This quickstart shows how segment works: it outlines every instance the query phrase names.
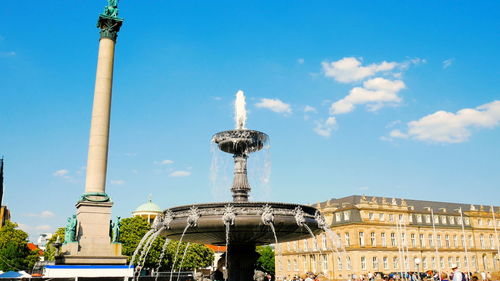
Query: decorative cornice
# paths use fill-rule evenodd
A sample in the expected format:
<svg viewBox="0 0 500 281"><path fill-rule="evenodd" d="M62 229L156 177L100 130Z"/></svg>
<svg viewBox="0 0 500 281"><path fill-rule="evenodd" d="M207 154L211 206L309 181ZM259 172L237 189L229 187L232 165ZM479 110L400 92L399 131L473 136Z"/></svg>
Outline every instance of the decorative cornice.
<svg viewBox="0 0 500 281"><path fill-rule="evenodd" d="M117 33L118 33L123 23L123 19L108 16L101 14L98 19L97 26L100 30L100 39L107 38L112 40L116 42L117 37Z"/></svg>

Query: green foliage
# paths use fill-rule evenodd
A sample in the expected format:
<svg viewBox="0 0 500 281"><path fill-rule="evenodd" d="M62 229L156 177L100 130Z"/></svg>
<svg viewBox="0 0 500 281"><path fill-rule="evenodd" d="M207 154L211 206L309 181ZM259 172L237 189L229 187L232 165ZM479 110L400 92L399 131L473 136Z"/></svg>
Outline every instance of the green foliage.
<svg viewBox="0 0 500 281"><path fill-rule="evenodd" d="M46 260L53 261L55 260L56 250L55 246L54 248L54 243L56 242L58 237L59 237L59 242L62 244L64 242L65 232L65 227L59 227L52 237L48 240L46 245L46 249L44 252L44 256Z"/></svg>
<svg viewBox="0 0 500 281"><path fill-rule="evenodd" d="M31 269L38 258L38 251L30 251L27 246L28 240L28 234L20 229L17 229L18 225L9 221L7 221L5 225L0 229L0 270L5 271L16 270L27 270Z"/></svg>
<svg viewBox="0 0 500 281"><path fill-rule="evenodd" d="M259 246L255 249L260 256L257 261L257 266L262 268L265 271L274 275L275 271L275 256L273 248L269 246Z"/></svg>
<svg viewBox="0 0 500 281"><path fill-rule="evenodd" d="M121 220L120 234L120 240L122 244L122 254L128 256L129 261L143 236L150 230L150 226L145 218L139 217L134 217L130 218L125 218ZM184 261L181 266L180 263L187 243L181 243L175 268L178 269L180 267L184 270L203 268L210 265L213 261L214 255L213 251L208 248L204 245L196 244L191 244L187 251ZM160 235L153 243L144 265L145 268L156 268L161 254L161 251L166 239ZM178 241L168 241L167 248L161 264L160 270L171 270L173 261L178 244ZM136 257L135 263L136 265L138 257Z"/></svg>

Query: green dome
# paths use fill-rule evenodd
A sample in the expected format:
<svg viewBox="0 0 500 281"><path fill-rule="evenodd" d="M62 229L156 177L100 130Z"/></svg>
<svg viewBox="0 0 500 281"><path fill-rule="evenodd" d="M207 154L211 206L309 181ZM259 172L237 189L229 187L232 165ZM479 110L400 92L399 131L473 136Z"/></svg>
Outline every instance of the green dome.
<svg viewBox="0 0 500 281"><path fill-rule="evenodd" d="M143 212L156 212L160 213L164 211L157 205L150 200L149 201L149 202L143 204L138 207L134 212L134 213Z"/></svg>

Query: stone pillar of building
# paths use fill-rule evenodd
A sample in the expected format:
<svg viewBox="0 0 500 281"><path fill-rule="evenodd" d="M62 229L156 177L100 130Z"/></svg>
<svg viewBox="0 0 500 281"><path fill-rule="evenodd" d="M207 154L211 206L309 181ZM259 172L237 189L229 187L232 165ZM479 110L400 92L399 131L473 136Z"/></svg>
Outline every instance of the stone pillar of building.
<svg viewBox="0 0 500 281"><path fill-rule="evenodd" d="M59 264L126 264L126 257L121 255L121 244L117 241L112 241L111 216L111 208L113 204L105 190L107 165L110 119L113 74L114 54L117 34L122 24L123 20L117 17L118 10L116 6L108 6L103 14L99 16L97 26L100 30L100 37L94 96L89 143L85 191L76 205L76 217L68 219L68 228L75 232L68 236L70 241L65 241L62 247L61 256L55 261Z"/></svg>

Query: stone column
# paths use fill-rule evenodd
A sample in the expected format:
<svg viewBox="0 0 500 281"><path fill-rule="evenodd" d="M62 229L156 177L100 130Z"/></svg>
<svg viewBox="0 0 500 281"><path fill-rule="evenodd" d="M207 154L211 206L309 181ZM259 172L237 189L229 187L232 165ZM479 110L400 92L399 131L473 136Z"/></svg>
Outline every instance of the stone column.
<svg viewBox="0 0 500 281"><path fill-rule="evenodd" d="M248 156L245 154L236 154L233 156L234 160L234 175L233 182L231 190L232 192L233 202L248 202L249 193L251 189L247 176L247 160Z"/></svg>
<svg viewBox="0 0 500 281"><path fill-rule="evenodd" d="M112 88L114 59L114 53L117 34L122 24L121 20L100 16L98 26L101 30L101 37L99 47L94 96L91 124L88 155L85 192L88 193L100 193L105 194L107 163L108 154L109 134Z"/></svg>

